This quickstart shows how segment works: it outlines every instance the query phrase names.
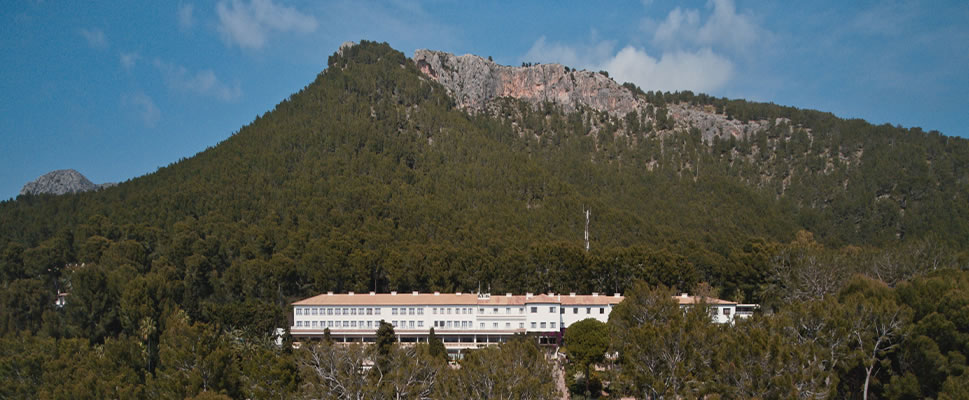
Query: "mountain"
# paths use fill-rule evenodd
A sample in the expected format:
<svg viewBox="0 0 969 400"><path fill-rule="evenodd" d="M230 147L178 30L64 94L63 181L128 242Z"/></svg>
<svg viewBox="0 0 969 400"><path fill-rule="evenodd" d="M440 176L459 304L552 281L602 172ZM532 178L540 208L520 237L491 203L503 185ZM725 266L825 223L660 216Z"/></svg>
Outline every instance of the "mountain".
<svg viewBox="0 0 969 400"><path fill-rule="evenodd" d="M483 59L422 50L410 58L384 44L367 42L340 47L314 81L223 141L193 156L104 190L58 196L23 195L0 203L0 278L4 282L29 282L47 292L77 283L65 265L85 264L121 297L128 281L154 285L154 301L183 309L194 319L250 327L281 317L289 300L327 291L469 291L483 286L497 292L623 292L637 278L690 291L706 282L726 298L759 301L767 296L778 255L793 242L869 259L851 265L869 265L883 250L930 256L910 249L928 242L950 254L965 254L969 233L969 141L932 132L840 119L829 113L687 93L660 93L612 81L605 73L574 70L561 65L501 66ZM22 329L39 329L40 316L26 312L9 317ZM96 326L116 333L123 321L140 321L141 313ZM584 251L587 209L590 251Z"/></svg>
<svg viewBox="0 0 969 400"><path fill-rule="evenodd" d="M830 113L681 92L658 92L612 81L605 72L577 71L564 65L501 66L481 58L421 50L410 58L380 42L341 45L315 80L221 142L193 156L107 189L53 196L28 193L0 203L0 365L0 397L39 398L90 392L86 397L187 398L203 392L234 398L290 397L318 386L308 353L270 343L277 328L291 326L291 302L324 292L448 291L622 293L633 301L611 321L610 342L625 345L614 382L639 386L662 380L703 384L687 397L748 386L725 397L783 397L810 387L833 398L858 398L863 383L873 376L875 398L965 392L966 316L969 242L969 141L933 132L838 118ZM724 329L706 326L707 314L682 312L655 299L667 299L674 290L760 304L775 315ZM667 344L696 367L639 375L637 367L661 358ZM757 359L758 378L734 367ZM58 293L69 293L63 308L52 305ZM611 385L610 395L633 391Z"/></svg>
<svg viewBox="0 0 969 400"><path fill-rule="evenodd" d="M35 180L27 183L20 191L20 195L33 194L49 194L60 195L68 193L76 193L90 191L110 187L116 185L112 183L98 184L93 183L76 170L70 169L52 171L39 177Z"/></svg>

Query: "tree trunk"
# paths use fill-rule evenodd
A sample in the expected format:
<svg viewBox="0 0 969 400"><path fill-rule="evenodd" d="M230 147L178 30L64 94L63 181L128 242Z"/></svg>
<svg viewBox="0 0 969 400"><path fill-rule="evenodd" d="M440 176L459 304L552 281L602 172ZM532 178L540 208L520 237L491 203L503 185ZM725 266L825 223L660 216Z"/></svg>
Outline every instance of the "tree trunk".
<svg viewBox="0 0 969 400"><path fill-rule="evenodd" d="M866 377L864 385L863 396L863 400L867 400L869 383L872 370L871 368L866 368Z"/></svg>

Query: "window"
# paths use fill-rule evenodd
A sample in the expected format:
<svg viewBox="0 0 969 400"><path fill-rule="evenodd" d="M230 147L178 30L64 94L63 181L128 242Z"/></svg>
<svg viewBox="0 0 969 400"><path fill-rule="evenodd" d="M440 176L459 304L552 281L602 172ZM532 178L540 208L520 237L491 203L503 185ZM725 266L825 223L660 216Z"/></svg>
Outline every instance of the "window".
<svg viewBox="0 0 969 400"><path fill-rule="evenodd" d="M537 313L537 309L539 308L535 307L531 307L531 313Z"/></svg>
<svg viewBox="0 0 969 400"><path fill-rule="evenodd" d="M545 329L546 327L546 322L541 322L540 324L540 328Z"/></svg>
<svg viewBox="0 0 969 400"><path fill-rule="evenodd" d="M381 313L381 308L377 307L379 308L375 308L375 313L373 314L377 315L380 315Z"/></svg>
<svg viewBox="0 0 969 400"><path fill-rule="evenodd" d="M452 327L452 321L447 321L447 326L445 327L450 328Z"/></svg>
<svg viewBox="0 0 969 400"><path fill-rule="evenodd" d="M345 328L349 327L349 321L343 321L342 326Z"/></svg>
<svg viewBox="0 0 969 400"><path fill-rule="evenodd" d="M723 308L723 315L728 316L732 313L731 312L730 308Z"/></svg>
<svg viewBox="0 0 969 400"><path fill-rule="evenodd" d="M302 315L302 311L300 307L299 309L298 306L295 311L295 314L298 315Z"/></svg>
<svg viewBox="0 0 969 400"><path fill-rule="evenodd" d="M552 306L551 308L550 306L550 313L555 313L556 311L556 307Z"/></svg>
<svg viewBox="0 0 969 400"><path fill-rule="evenodd" d="M349 315L348 313L349 309L347 308L343 308L343 315Z"/></svg>
<svg viewBox="0 0 969 400"><path fill-rule="evenodd" d="M586 308L586 314L591 314L591 308Z"/></svg>
<svg viewBox="0 0 969 400"><path fill-rule="evenodd" d="M316 321L312 321L312 327L316 328L317 326L318 328L318 322Z"/></svg>
<svg viewBox="0 0 969 400"><path fill-rule="evenodd" d="M551 328L554 329L556 328L556 322L551 322L550 325Z"/></svg>
<svg viewBox="0 0 969 400"><path fill-rule="evenodd" d="M317 315L317 310L319 309L315 308L310 309L312 310L312 315Z"/></svg>
<svg viewBox="0 0 969 400"><path fill-rule="evenodd" d="M333 315L333 308L328 308L326 309L327 313L325 314L329 315Z"/></svg>
<svg viewBox="0 0 969 400"><path fill-rule="evenodd" d="M506 314L511 314L511 309L510 307L506 307Z"/></svg>
<svg viewBox="0 0 969 400"><path fill-rule="evenodd" d="M496 322L493 323L493 328L496 329L498 328L498 323Z"/></svg>
<svg viewBox="0 0 969 400"><path fill-rule="evenodd" d="M519 328L522 329L524 329L524 323L522 322L519 323Z"/></svg>
<svg viewBox="0 0 969 400"><path fill-rule="evenodd" d="M417 313L418 315L422 315L424 314L423 312L424 308L422 307L417 309Z"/></svg>
<svg viewBox="0 0 969 400"><path fill-rule="evenodd" d="M302 321L296 321L296 327L302 327Z"/></svg>
<svg viewBox="0 0 969 400"><path fill-rule="evenodd" d="M499 311L498 307L494 307L493 309L493 313L496 314L498 314L498 309Z"/></svg>
<svg viewBox="0 0 969 400"><path fill-rule="evenodd" d="M341 315L341 310L340 308L336 308L335 311L335 315Z"/></svg>
<svg viewBox="0 0 969 400"><path fill-rule="evenodd" d="M397 315L398 313L398 309L396 308L392 308L392 315Z"/></svg>
<svg viewBox="0 0 969 400"><path fill-rule="evenodd" d="M409 307L408 314L411 315L415 315L415 308L411 307L410 309Z"/></svg>
<svg viewBox="0 0 969 400"><path fill-rule="evenodd" d="M605 312L605 308L603 307L601 307L599 308L600 314L604 314Z"/></svg>
<svg viewBox="0 0 969 400"><path fill-rule="evenodd" d="M357 308L351 308L351 315L357 315Z"/></svg>
<svg viewBox="0 0 969 400"><path fill-rule="evenodd" d="M560 312L561 314L565 314L565 307L560 307Z"/></svg>
<svg viewBox="0 0 969 400"><path fill-rule="evenodd" d="M448 307L446 310L448 315L450 315L452 312L452 308Z"/></svg>
<svg viewBox="0 0 969 400"><path fill-rule="evenodd" d="M357 321L351 321L351 326L352 328L356 328L357 326Z"/></svg>
<svg viewBox="0 0 969 400"><path fill-rule="evenodd" d="M435 307L433 308L432 309L432 314L437 314L437 308Z"/></svg>
<svg viewBox="0 0 969 400"><path fill-rule="evenodd" d="M524 307L520 307L519 310L519 314L524 314L525 310L525 308Z"/></svg>
<svg viewBox="0 0 969 400"><path fill-rule="evenodd" d="M415 326L415 321L409 321L409 328L414 328Z"/></svg>
<svg viewBox="0 0 969 400"><path fill-rule="evenodd" d="M511 327L511 323L510 322L506 322L505 324L505 328L508 329L512 328Z"/></svg>
<svg viewBox="0 0 969 400"><path fill-rule="evenodd" d="M574 311L573 314L577 314L579 313L579 309L578 307L574 307L573 310Z"/></svg>
<svg viewBox="0 0 969 400"><path fill-rule="evenodd" d="M486 328L485 327L485 323L483 322L482 322L479 324L479 328L482 329Z"/></svg>
<svg viewBox="0 0 969 400"><path fill-rule="evenodd" d="M366 311L366 315L373 315L373 308L367 308Z"/></svg>
<svg viewBox="0 0 969 400"><path fill-rule="evenodd" d="M484 308L479 308L479 314L483 314L485 312Z"/></svg>
<svg viewBox="0 0 969 400"><path fill-rule="evenodd" d="M373 321L367 321L367 328L369 329L373 327Z"/></svg>
<svg viewBox="0 0 969 400"><path fill-rule="evenodd" d="M536 324L537 326L536 322L531 322L531 327L532 329L536 328Z"/></svg>

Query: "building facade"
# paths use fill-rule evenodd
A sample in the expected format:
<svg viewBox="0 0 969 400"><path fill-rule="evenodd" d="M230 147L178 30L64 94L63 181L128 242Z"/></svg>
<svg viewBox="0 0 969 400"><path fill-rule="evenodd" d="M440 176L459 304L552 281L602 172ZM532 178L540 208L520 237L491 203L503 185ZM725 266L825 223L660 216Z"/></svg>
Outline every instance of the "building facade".
<svg viewBox="0 0 969 400"><path fill-rule="evenodd" d="M329 292L293 303L293 325L290 329L292 336L298 340L323 339L325 329L329 329L332 340L342 343L373 342L381 320L392 324L399 342L406 343L426 342L431 328L444 343L449 352L455 353L461 350L505 342L516 334L528 334L537 338L541 344L559 344L566 328L576 322L589 318L607 322L611 312L624 298L620 294L606 295L595 293L590 295L558 294L493 295L482 293L396 293L392 293L336 294ZM734 318L747 316L737 304L722 300L684 295L674 297L682 308L702 303L708 306L714 321L720 323L732 322Z"/></svg>
<svg viewBox="0 0 969 400"><path fill-rule="evenodd" d="M591 295L561 294L492 295L481 293L401 293L335 294L330 292L293 303L294 313L291 334L298 339L322 338L325 329L329 329L332 339L338 342L373 342L380 320L392 324L399 341L403 343L426 342L431 327L450 351L483 346L503 342L517 334L528 334L538 337L541 343L553 344L559 342L564 331L570 324L590 317L606 323L613 307L622 301L623 297L617 294L609 296L595 293Z"/></svg>

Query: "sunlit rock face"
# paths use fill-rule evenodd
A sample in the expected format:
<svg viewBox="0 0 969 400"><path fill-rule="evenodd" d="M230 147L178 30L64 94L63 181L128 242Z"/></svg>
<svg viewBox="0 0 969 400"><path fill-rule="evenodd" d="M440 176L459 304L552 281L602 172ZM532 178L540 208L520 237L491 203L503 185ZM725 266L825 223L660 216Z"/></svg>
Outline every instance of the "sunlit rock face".
<svg viewBox="0 0 969 400"><path fill-rule="evenodd" d="M89 191L107 187L115 185L111 183L99 184L93 183L76 170L70 169L56 170L43 175L35 180L24 185L20 192L21 195L32 194L53 194L57 195Z"/></svg>

